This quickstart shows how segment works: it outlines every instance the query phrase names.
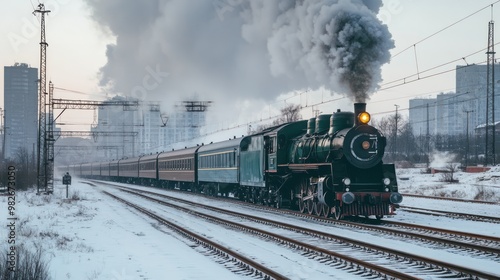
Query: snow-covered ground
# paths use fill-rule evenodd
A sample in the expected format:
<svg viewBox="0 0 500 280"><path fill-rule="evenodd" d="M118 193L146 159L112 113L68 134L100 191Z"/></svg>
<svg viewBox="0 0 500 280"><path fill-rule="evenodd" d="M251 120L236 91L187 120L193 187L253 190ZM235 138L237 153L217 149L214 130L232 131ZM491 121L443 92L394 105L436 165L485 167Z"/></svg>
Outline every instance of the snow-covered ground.
<svg viewBox="0 0 500 280"><path fill-rule="evenodd" d="M450 183L444 182L445 173L425 174L425 168L410 168L406 169L398 168L397 173L399 189L400 193L419 194L429 196L451 197L455 198L477 200L482 200L494 202L500 202L500 166L496 166L486 172L478 173L469 173L458 171L453 174L453 178L459 181L455 183Z"/></svg>
<svg viewBox="0 0 500 280"><path fill-rule="evenodd" d="M58 182L53 196L37 195L32 191L18 192L16 198L16 245L24 245L29 248L43 247L44 257L49 263L50 275L55 279L242 279L244 276L234 274L167 229L128 209L120 203L100 193L99 188L89 186L74 178L70 191L70 200L65 200L65 187ZM422 174L419 169L398 169L399 186L402 192L455 197L469 199L475 198L478 192L486 193L485 200L500 201L500 169L495 168L486 173L468 174L459 172L455 174L460 183L452 184L444 183L440 174ZM496 236L500 236L500 225L496 224L454 220L446 218L430 218L400 211L398 215L391 219L484 234ZM405 197L403 204L406 205L461 212L470 212L484 215L499 216L500 205L477 204L420 199ZM0 199L0 219L8 225L8 199L4 195ZM297 270L294 275L299 279L308 279L307 271ZM0 233L6 240L9 233L7 227L1 226ZM338 272L337 279L350 279L354 276ZM314 261L310 261L309 265L314 265Z"/></svg>

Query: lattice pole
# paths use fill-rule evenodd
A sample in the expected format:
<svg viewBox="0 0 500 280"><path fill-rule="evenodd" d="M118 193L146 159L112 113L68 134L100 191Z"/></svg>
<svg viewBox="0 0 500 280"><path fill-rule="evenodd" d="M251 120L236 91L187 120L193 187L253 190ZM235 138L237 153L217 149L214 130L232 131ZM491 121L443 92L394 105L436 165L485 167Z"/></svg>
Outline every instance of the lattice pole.
<svg viewBox="0 0 500 280"><path fill-rule="evenodd" d="M49 100L47 104L49 108L49 119L47 122L46 140L47 152L46 178L46 192L51 193L53 192L53 188L54 184L53 180L54 178L54 145L55 141L54 134L54 124L55 120L53 110L52 102L53 98L54 86L52 82L49 82Z"/></svg>
<svg viewBox="0 0 500 280"><path fill-rule="evenodd" d="M487 77L486 116L485 139L486 143L485 154L485 165L491 164L495 166L495 117L494 110L495 106L494 101L495 92L494 91L495 87L494 80L494 66L495 61L494 42L494 22L490 20L488 31L488 41L487 62Z"/></svg>
<svg viewBox="0 0 500 280"><path fill-rule="evenodd" d="M50 12L49 10L45 10L44 4L40 3L34 13L40 13L41 17L41 30L40 53L40 67L39 90L39 106L38 131L37 152L38 156L37 161L37 177L38 181L37 188L39 194L42 190L44 193L47 189L47 148L45 139L46 125L46 51L47 45L45 35L45 14Z"/></svg>

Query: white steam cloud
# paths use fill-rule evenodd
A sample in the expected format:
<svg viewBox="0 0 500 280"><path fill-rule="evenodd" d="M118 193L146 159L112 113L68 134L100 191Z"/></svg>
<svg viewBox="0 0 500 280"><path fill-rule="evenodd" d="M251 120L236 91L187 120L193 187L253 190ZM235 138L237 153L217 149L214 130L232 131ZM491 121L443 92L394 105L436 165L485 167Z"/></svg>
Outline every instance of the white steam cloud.
<svg viewBox="0 0 500 280"><path fill-rule="evenodd" d="M202 100L212 100L216 102L254 100L272 100L280 94L294 90L317 89L323 87L336 93L348 95L353 101L363 102L376 90L381 79L380 66L390 61L389 50L395 46L387 27L375 16L382 4L380 0L310 0L151 0L147 1L125 0L86 0L97 23L116 37L116 43L107 47L107 64L101 68L101 84L125 95L147 96L151 99L178 100L196 93Z"/></svg>

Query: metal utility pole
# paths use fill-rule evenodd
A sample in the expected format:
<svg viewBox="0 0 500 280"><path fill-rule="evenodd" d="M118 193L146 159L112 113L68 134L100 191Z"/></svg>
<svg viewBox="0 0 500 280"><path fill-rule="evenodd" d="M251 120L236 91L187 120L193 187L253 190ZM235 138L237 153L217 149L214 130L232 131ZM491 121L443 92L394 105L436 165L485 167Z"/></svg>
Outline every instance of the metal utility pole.
<svg viewBox="0 0 500 280"><path fill-rule="evenodd" d="M395 104L394 106L396 107L395 124L394 141L394 160L396 160L397 146L397 140L398 122L398 107L400 106Z"/></svg>
<svg viewBox="0 0 500 280"><path fill-rule="evenodd" d="M41 30L40 53L40 67L39 90L39 102L38 135L38 140L37 142L38 146L37 151L38 155L37 162L37 177L38 181L37 188L37 193L43 192L47 192L47 147L45 139L46 125L46 74L46 49L48 45L46 42L45 33L45 14L50 12L49 10L45 10L44 4L40 3L34 13L40 13L41 17Z"/></svg>
<svg viewBox="0 0 500 280"><path fill-rule="evenodd" d="M53 110L53 106L51 106L53 98L54 87L53 83L49 80L49 100L47 104L49 108L49 115L48 113L49 120L45 122L47 122L46 140L47 154L46 177L47 186L45 190L49 193L52 193L54 184L53 180L54 174L54 145L55 141L54 136L54 122L55 122Z"/></svg>
<svg viewBox="0 0 500 280"><path fill-rule="evenodd" d="M429 105L427 102L426 107L427 118L426 122L427 126L426 137L427 143L426 141L427 151L427 167L429 167L430 163L430 136L429 119Z"/></svg>
<svg viewBox="0 0 500 280"><path fill-rule="evenodd" d="M494 102L495 98L495 79L494 70L495 66L494 35L494 23L492 19L489 23L488 34L488 51L486 52L487 56L487 70L486 115L485 140L486 141L485 152L485 165L491 164L495 166L495 116L494 112L495 106Z"/></svg>
<svg viewBox="0 0 500 280"><path fill-rule="evenodd" d="M467 119L466 132L467 133L466 138L466 150L465 167L469 166L468 165L468 161L469 149L469 113L473 112L473 110L466 110L464 111L467 115Z"/></svg>

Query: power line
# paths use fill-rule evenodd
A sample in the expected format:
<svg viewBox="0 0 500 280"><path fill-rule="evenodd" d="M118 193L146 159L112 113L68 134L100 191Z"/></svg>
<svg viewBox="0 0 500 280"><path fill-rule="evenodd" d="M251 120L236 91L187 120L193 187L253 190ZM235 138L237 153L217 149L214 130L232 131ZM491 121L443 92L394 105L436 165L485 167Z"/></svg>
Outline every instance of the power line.
<svg viewBox="0 0 500 280"><path fill-rule="evenodd" d="M465 60L465 58L472 56L485 51L488 48L484 48L463 57L458 58L442 64L432 67L420 72L411 75L388 82L381 84L379 91L385 90L404 85L417 81L428 78L433 77L455 71L455 68L446 70L421 77L420 74L422 74L445 66L454 63L458 61ZM472 63L470 64L466 62L468 64L464 67L483 64L487 61L482 61L477 63ZM499 42L493 45L500 44ZM395 83L399 84L390 85Z"/></svg>
<svg viewBox="0 0 500 280"><path fill-rule="evenodd" d="M394 58L411 48L416 46L416 45L421 43L448 29L457 24L465 20L490 7L500 2L500 0L497 0L497 1L482 8L475 12L445 27L426 37L407 47L401 51L392 56L392 58Z"/></svg>

